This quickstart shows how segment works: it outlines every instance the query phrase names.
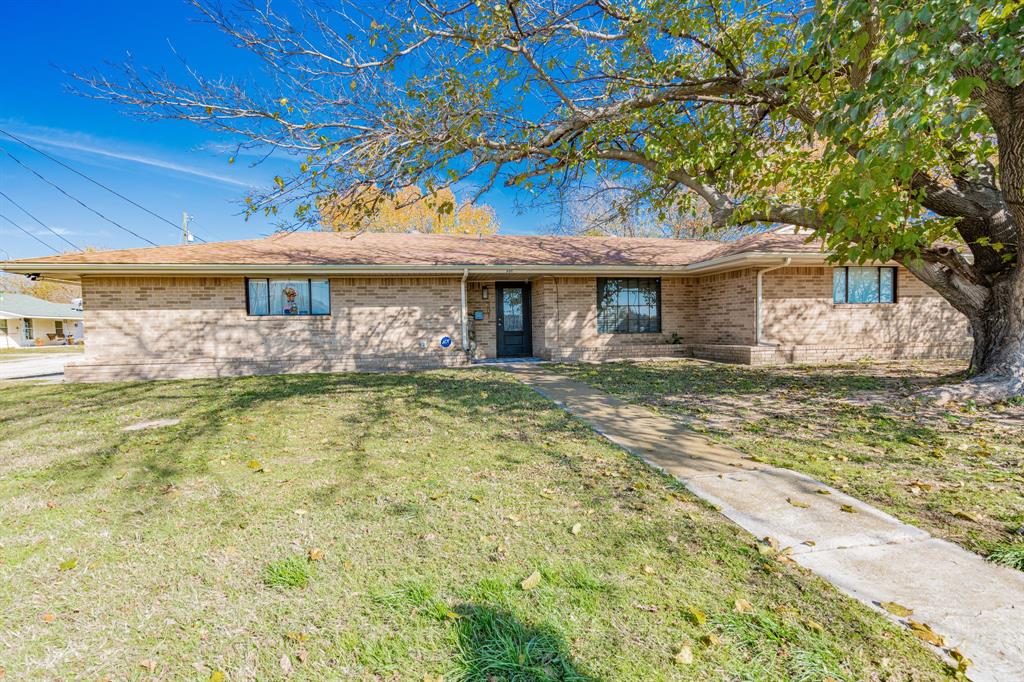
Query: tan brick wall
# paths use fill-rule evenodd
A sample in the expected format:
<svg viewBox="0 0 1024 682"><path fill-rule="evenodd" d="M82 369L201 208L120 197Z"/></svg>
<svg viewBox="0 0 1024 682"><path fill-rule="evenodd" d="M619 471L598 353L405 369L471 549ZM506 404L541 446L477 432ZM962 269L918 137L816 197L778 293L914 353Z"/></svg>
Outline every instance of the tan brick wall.
<svg viewBox="0 0 1024 682"><path fill-rule="evenodd" d="M763 277L763 341L787 346L806 346L839 348L896 345L961 345L969 341L969 329L967 319L955 310L936 293L902 267L897 273L897 299L895 304L833 304L833 267L791 267L767 273Z"/></svg>
<svg viewBox="0 0 1024 682"><path fill-rule="evenodd" d="M244 278L208 277L84 277L83 286L89 341L83 366L69 368L67 376L84 380L366 369L407 369L464 364L460 335L460 283L458 278L331 278L331 315L322 317L249 317L245 310ZM597 329L597 277L542 277L532 280L532 328L534 355L565 361L690 354L711 359L752 363L837 361L867 357L960 357L971 348L966 320L904 269L898 273L898 302L892 305L833 305L831 267L789 268L764 275L764 340L779 344L779 348L751 348L755 340L756 270L750 269L701 277L662 277L662 334L598 334ZM483 310L483 321L469 320L477 358L496 357L495 281L469 281L467 287L468 312ZM438 343L444 334L453 337L452 346L445 351ZM682 338L683 345L664 344L674 332Z"/></svg>
<svg viewBox="0 0 1024 682"><path fill-rule="evenodd" d="M725 344L754 344L755 337L756 270L746 269L692 278L690 283L693 288L687 299L692 323L685 338L688 343L704 345Z"/></svg>
<svg viewBox="0 0 1024 682"><path fill-rule="evenodd" d="M599 333L597 327L597 277L559 277L550 279L550 292L546 299L548 311L554 310L548 318L553 323L545 325L545 341L548 349L572 347L597 348L634 345L661 345L674 332L685 339L689 329L685 316L688 291L683 279L678 277L662 277L662 333L628 334L613 334Z"/></svg>
<svg viewBox="0 0 1024 682"><path fill-rule="evenodd" d="M468 281L467 286L467 310L470 317L469 326L471 333L471 339L475 340L476 349L474 353L474 358L492 358L496 356L495 290L493 281ZM484 321L477 321L473 319L473 313L478 310L482 311L484 315ZM485 286L488 291L488 299L484 300L481 295Z"/></svg>
<svg viewBox="0 0 1024 682"><path fill-rule="evenodd" d="M440 366L465 361L460 338L460 284L458 278L331 278L331 315L294 317L251 317L246 314L244 278L164 277L101 278L84 277L83 295L90 337L84 362L107 366L118 363L215 363L228 368L246 364L272 372L312 366L366 368ZM442 349L438 341L446 334L454 339L450 348Z"/></svg>

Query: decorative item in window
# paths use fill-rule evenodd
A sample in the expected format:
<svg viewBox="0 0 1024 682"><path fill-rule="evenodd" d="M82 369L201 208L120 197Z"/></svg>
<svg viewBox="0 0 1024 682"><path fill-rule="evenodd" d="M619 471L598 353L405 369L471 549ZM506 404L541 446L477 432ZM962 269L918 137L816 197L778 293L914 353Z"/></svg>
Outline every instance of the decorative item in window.
<svg viewBox="0 0 1024 682"><path fill-rule="evenodd" d="M246 279L247 311L250 316L313 316L330 314L330 288L328 279Z"/></svg>
<svg viewBox="0 0 1024 682"><path fill-rule="evenodd" d="M295 315L299 313L296 298L298 294L296 289L290 286L286 286L282 291L282 294L287 298L282 312L287 315Z"/></svg>

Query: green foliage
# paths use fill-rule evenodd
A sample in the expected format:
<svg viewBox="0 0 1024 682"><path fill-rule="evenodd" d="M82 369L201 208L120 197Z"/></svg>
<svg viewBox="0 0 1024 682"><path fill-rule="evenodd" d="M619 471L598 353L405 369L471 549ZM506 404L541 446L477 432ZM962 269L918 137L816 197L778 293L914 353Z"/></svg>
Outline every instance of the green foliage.
<svg viewBox="0 0 1024 682"><path fill-rule="evenodd" d="M1001 543L995 546L989 554L987 558L992 562L1018 569L1024 571L1024 539L1011 542Z"/></svg>
<svg viewBox="0 0 1024 682"><path fill-rule="evenodd" d="M280 560L269 563L264 567L262 578L263 583L269 587L298 588L306 587L312 576L312 568L308 560L304 556L292 555Z"/></svg>
<svg viewBox="0 0 1024 682"><path fill-rule="evenodd" d="M826 224L819 232L841 256L854 260L892 257L896 252L911 251L940 238L957 238L953 221L930 214L922 205L925 191L917 180L924 173L944 180L955 174L972 179L998 154L991 121L978 100L988 88L1017 87L1024 81L1024 54L1021 49L1024 21L1021 2L921 0L909 3L902 0L856 0L825 3L818 19L804 25L808 49L801 64L802 74L792 77L790 87L804 98L809 93L803 74L820 74L822 86L813 88L825 106L814 131L826 141L821 160L824 180L820 208ZM835 76L842 69L862 69L863 81Z"/></svg>

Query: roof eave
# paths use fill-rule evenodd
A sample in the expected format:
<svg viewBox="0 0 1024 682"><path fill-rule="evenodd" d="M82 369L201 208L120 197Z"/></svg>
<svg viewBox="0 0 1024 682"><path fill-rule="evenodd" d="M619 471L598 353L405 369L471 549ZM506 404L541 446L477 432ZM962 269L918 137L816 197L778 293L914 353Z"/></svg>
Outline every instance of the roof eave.
<svg viewBox="0 0 1024 682"><path fill-rule="evenodd" d="M252 264L238 263L180 264L72 263L54 263L23 261L0 263L4 270L18 274L37 274L45 278L79 278L83 275L176 275L189 276L212 275L329 274L338 275L460 275L468 268L471 274L516 275L633 273L698 274L742 268L765 263L774 263L787 257L792 258L794 264L820 264L828 257L827 253L787 252L748 252L682 265L556 265L496 264L432 264L410 265L334 264Z"/></svg>

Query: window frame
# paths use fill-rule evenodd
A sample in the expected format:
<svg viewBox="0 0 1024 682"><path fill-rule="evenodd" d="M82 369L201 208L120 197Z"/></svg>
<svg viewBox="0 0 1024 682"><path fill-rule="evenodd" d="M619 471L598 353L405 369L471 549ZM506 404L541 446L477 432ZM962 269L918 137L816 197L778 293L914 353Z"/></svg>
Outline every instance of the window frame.
<svg viewBox="0 0 1024 682"><path fill-rule="evenodd" d="M272 313L269 300L270 284L272 280L295 282L302 282L303 278L291 277L245 277L244 282L246 313L248 317L261 318L290 318L288 319L311 317L328 317L332 315L332 304L330 278L326 277L319 277L315 279L327 282L327 313L313 313L312 284L312 277L305 278L307 286L307 297L309 301L310 313L289 315ZM250 281L262 281L266 283L268 295L268 314L256 314L252 312L249 285Z"/></svg>
<svg viewBox="0 0 1024 682"><path fill-rule="evenodd" d="M7 318L0 318L0 334L7 335L9 334L9 326Z"/></svg>
<svg viewBox="0 0 1024 682"><path fill-rule="evenodd" d="M650 334L661 334L663 325L662 314L662 279L658 277L597 277L596 296L597 317L596 322L598 334L617 334L621 335ZM642 282L653 282L656 299L655 312L656 328L652 330L636 331L603 330L601 325L602 319L602 301L607 284L615 281L622 282L636 281L638 285ZM621 304L613 304L608 307L617 308L623 307ZM628 309L629 303L624 306Z"/></svg>
<svg viewBox="0 0 1024 682"><path fill-rule="evenodd" d="M839 306L856 305L895 305L898 301L898 272L899 268L894 266L837 266L833 268L833 305ZM849 291L850 275L849 271L851 267L871 267L876 270L876 274L878 289L878 301L853 302L849 302ZM881 301L882 281L882 270L892 270L892 301ZM839 270L844 270L844 284L843 301L835 301L835 292L834 273Z"/></svg>
<svg viewBox="0 0 1024 682"><path fill-rule="evenodd" d="M55 334L61 337L65 336L64 335L64 327L63 320L54 320L54 324ZM59 329L57 328L59 324Z"/></svg>
<svg viewBox="0 0 1024 682"><path fill-rule="evenodd" d="M30 318L23 318L22 329L22 336L25 341L33 341L35 337L34 336L34 328Z"/></svg>

